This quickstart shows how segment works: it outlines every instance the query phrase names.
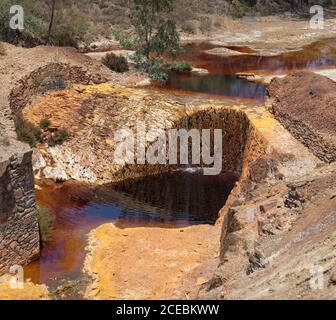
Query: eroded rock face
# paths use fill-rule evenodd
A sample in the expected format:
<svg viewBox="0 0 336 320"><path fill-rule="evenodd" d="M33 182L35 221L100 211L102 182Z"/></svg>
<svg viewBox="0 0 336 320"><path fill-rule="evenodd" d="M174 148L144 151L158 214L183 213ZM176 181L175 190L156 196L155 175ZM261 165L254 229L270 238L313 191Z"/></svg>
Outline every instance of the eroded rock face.
<svg viewBox="0 0 336 320"><path fill-rule="evenodd" d="M42 153L36 149L34 149L33 152L32 160L33 162L33 171L35 172L45 168L46 166L46 162L44 158L43 157Z"/></svg>
<svg viewBox="0 0 336 320"><path fill-rule="evenodd" d="M141 141L141 146L146 150L158 140L158 136L167 138L168 129L196 129L200 130L213 128L222 129L222 142L223 146L222 165L222 170L232 172L240 176L249 161L253 161L265 152L265 143L262 138L253 128L246 113L238 109L212 105L191 105L171 99L159 94L154 94L141 90L128 89L117 85L104 84L100 85L80 86L50 94L24 110L24 116L32 122L38 124L43 117L50 119L54 127L66 128L70 133L70 139L62 145L47 149L57 168L63 168L69 177L81 181L92 183L106 183L166 171L180 166L174 165L121 165L115 163L114 155L116 148L115 132L124 128L130 130L137 139L139 126L144 126L148 141ZM137 162L137 153L134 160Z"/></svg>
<svg viewBox="0 0 336 320"><path fill-rule="evenodd" d="M309 72L299 72L282 79L274 79L271 83L269 90L270 97L273 99L271 110L277 119L300 141L305 145L318 157L323 161L329 163L336 161L336 139L335 135L336 129L336 120L335 116L336 108L336 83L328 78Z"/></svg>
<svg viewBox="0 0 336 320"><path fill-rule="evenodd" d="M221 262L212 280L205 284L200 292L199 298L207 299L334 299L336 292L336 288L332 279L336 269L335 257L336 189L336 169L335 165L315 169L306 175L287 183L281 183L273 185L261 185L246 196L244 200L232 205L227 210L223 224L221 244ZM317 276L322 286L316 289Z"/></svg>
<svg viewBox="0 0 336 320"><path fill-rule="evenodd" d="M116 145L115 133L124 128L132 132L134 139L138 139L139 125L144 127L147 136L145 141L140 140L140 147L146 150L158 140L158 136L165 138L169 129L201 130L213 128L222 130L222 172L233 172L238 177L249 178L251 188L264 181L284 180L304 174L313 169L320 161L298 142L263 108L231 107L218 104L202 103L188 104L180 100L175 100L162 95L138 89L132 89L110 84L88 86L78 85L63 91L51 93L40 99L34 104L24 109L23 114L30 121L38 125L42 118L50 119L54 128L66 128L70 134L70 139L61 145L47 148L49 156L48 166L63 169L69 178L84 182L103 184L167 171L179 168L179 165L163 165L117 164L114 160ZM135 163L137 163L137 152L135 152ZM167 151L169 148L169 138L167 143Z"/></svg>

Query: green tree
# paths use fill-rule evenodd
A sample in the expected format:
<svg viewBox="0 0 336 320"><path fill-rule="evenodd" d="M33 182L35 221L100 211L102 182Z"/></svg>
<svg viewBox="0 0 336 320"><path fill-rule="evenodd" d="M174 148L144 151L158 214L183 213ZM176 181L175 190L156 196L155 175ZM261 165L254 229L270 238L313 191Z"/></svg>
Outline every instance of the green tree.
<svg viewBox="0 0 336 320"><path fill-rule="evenodd" d="M149 59L151 53L155 53L157 57L161 57L166 50L175 59L180 49L179 43L180 38L176 28L176 24L171 15L174 9L174 0L130 0L130 19L136 33L135 44L138 48L137 52Z"/></svg>
<svg viewBox="0 0 336 320"><path fill-rule="evenodd" d="M136 51L135 60L137 66L149 72L153 79L162 78L163 81L166 78L165 71L160 68L167 65L161 59L162 55L166 52L175 60L181 49L180 44L180 37L177 31L176 24L173 18L174 0L129 0L130 14L130 20L135 32L135 37L133 41Z"/></svg>

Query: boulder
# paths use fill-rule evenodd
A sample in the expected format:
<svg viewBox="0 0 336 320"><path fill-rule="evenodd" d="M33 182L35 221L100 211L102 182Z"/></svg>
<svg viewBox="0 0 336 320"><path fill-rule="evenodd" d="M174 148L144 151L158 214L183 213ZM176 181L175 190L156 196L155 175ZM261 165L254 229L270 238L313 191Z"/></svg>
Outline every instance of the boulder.
<svg viewBox="0 0 336 320"><path fill-rule="evenodd" d="M50 179L56 182L63 182L68 180L69 179L65 171L61 168L59 168L45 167L43 171L45 178Z"/></svg>
<svg viewBox="0 0 336 320"><path fill-rule="evenodd" d="M33 150L32 160L33 164L33 168L34 172L35 172L46 167L46 162L41 153L41 152L36 149Z"/></svg>
<svg viewBox="0 0 336 320"><path fill-rule="evenodd" d="M207 69L201 68L196 68L194 67L191 71L191 72L196 74L205 75L209 74L209 71Z"/></svg>

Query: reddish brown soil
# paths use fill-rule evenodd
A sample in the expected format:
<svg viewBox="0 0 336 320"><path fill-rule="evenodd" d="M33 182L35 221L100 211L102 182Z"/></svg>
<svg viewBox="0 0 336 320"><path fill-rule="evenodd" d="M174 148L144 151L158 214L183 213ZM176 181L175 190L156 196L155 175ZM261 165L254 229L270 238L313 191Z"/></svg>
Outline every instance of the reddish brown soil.
<svg viewBox="0 0 336 320"><path fill-rule="evenodd" d="M332 162L336 161L336 139L335 135L336 127L336 83L328 78L309 72L299 72L282 79L274 79L269 88L270 97L274 99L272 106L272 110L277 119L298 139L311 149L312 152L325 162Z"/></svg>

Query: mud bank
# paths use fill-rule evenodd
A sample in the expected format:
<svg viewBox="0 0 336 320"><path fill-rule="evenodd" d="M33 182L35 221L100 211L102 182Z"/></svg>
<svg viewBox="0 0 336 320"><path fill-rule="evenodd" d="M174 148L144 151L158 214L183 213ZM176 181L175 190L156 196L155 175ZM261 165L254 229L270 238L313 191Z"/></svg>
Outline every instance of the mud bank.
<svg viewBox="0 0 336 320"><path fill-rule="evenodd" d="M283 17L257 17L242 21L240 20L233 20L226 18L222 28L219 28L212 33L211 37L189 36L182 37L185 42L209 41L213 44L219 46L235 46L248 47L258 54L265 56L272 56L287 52L294 52L299 50L303 47L324 38L335 37L336 33L336 19L325 19L325 26L323 30L314 30L310 28L309 23L310 19L291 19L291 17L281 16Z"/></svg>

